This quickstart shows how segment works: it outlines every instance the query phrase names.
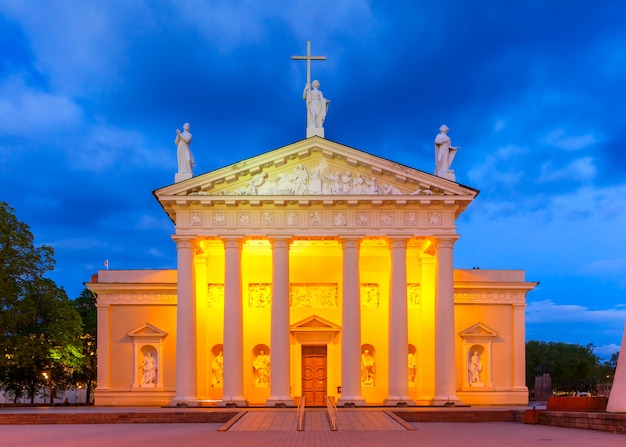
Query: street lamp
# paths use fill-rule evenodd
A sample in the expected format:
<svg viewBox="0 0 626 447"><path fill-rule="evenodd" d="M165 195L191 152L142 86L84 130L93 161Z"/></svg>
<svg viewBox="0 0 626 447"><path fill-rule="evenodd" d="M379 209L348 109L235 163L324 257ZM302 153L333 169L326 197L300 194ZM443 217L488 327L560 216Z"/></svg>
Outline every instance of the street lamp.
<svg viewBox="0 0 626 447"><path fill-rule="evenodd" d="M53 403L53 395L54 391L53 382L51 378L51 370L49 371L43 371L42 376L48 381L49 389L50 404L52 407Z"/></svg>

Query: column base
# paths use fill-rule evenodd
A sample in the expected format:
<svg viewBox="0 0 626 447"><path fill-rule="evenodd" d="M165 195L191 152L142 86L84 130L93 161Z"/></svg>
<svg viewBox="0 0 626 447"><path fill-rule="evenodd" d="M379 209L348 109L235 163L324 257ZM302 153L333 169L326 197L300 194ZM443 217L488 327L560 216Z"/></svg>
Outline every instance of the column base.
<svg viewBox="0 0 626 447"><path fill-rule="evenodd" d="M342 396L337 400L337 407L359 407L367 405L365 401L361 396Z"/></svg>
<svg viewBox="0 0 626 447"><path fill-rule="evenodd" d="M176 397L170 401L168 406L173 407L195 407L200 406L199 401L196 397Z"/></svg>
<svg viewBox="0 0 626 447"><path fill-rule="evenodd" d="M415 404L414 400L411 399L410 396L388 396L383 403L384 406L397 407L403 407L414 406Z"/></svg>
<svg viewBox="0 0 626 447"><path fill-rule="evenodd" d="M290 396L275 396L277 397L271 396L273 397L268 398L265 404L266 407L295 407L294 399Z"/></svg>
<svg viewBox="0 0 626 447"><path fill-rule="evenodd" d="M242 396L230 396L228 397L223 397L218 403L218 407L248 407L248 401Z"/></svg>
<svg viewBox="0 0 626 447"><path fill-rule="evenodd" d="M455 395L450 396L438 396L440 397L435 396L430 402L431 406L436 406L451 407L463 405L463 402Z"/></svg>

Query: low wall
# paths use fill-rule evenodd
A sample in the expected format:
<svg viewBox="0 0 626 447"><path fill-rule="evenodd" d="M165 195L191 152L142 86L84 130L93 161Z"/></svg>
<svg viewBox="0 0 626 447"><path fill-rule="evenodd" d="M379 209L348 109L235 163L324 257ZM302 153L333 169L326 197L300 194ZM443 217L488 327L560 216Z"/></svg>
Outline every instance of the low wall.
<svg viewBox="0 0 626 447"><path fill-rule="evenodd" d="M548 411L540 410L535 413L539 424L544 425L604 431L615 433L622 433L626 434L626 414L604 413L591 413L560 411ZM531 421L533 416L528 416L525 420ZM526 414L532 414L532 410L528 410Z"/></svg>
<svg viewBox="0 0 626 447"><path fill-rule="evenodd" d="M574 411L597 412L604 412L606 409L608 398L606 397L550 397L547 402L547 411Z"/></svg>
<svg viewBox="0 0 626 447"><path fill-rule="evenodd" d="M468 410L448 410L444 409L432 410L420 410L415 411L407 410L389 410L393 413L407 422L522 422L524 415L524 410Z"/></svg>
<svg viewBox="0 0 626 447"><path fill-rule="evenodd" d="M131 423L225 423L239 413L235 411L202 411L186 410L184 411L152 412L87 412L83 413L65 412L48 412L0 414L0 425L59 424L108 424Z"/></svg>

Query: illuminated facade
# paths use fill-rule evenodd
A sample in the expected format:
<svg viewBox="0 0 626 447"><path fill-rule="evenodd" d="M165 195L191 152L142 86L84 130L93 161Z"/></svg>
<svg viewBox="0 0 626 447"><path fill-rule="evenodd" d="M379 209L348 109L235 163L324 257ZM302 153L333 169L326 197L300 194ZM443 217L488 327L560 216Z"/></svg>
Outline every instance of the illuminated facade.
<svg viewBox="0 0 626 447"><path fill-rule="evenodd" d="M525 384L525 295L537 284L524 281L524 271L454 270L453 249L457 237L455 221L479 192L471 188L314 136L248 160L159 189L154 194L174 223L178 260L177 271L100 271L87 286L98 295L98 385L95 396L96 405L165 404L238 406L253 405L294 405L305 395L307 404L323 404L325 395L333 398L341 405L377 405L526 404L529 396Z"/></svg>

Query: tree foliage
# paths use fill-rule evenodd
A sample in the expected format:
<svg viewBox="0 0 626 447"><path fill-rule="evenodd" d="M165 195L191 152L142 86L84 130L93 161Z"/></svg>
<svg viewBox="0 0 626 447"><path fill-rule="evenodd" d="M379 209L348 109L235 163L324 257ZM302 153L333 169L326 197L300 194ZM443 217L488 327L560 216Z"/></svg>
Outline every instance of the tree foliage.
<svg viewBox="0 0 626 447"><path fill-rule="evenodd" d="M578 344L569 344L560 342L528 341L526 345L526 372L527 384L529 388L534 388L535 377L544 373L550 373L554 390L565 391L586 391L595 389L600 379L599 359L593 352L594 345L583 346Z"/></svg>
<svg viewBox="0 0 626 447"><path fill-rule="evenodd" d="M25 389L32 403L39 390L49 388L50 383L43 373L51 377L55 389L62 390L71 385L71 377L73 370L81 365L83 355L81 338L82 332L80 316L68 298L64 290L42 275L52 269L54 264L52 247L35 247L33 236L28 226L17 219L12 208L0 201L0 379L2 387L17 399Z"/></svg>
<svg viewBox="0 0 626 447"><path fill-rule="evenodd" d="M76 369L74 373L74 381L76 385L86 389L86 403L90 403L90 397L93 389L96 383L97 375L97 319L96 298L92 292L85 288L81 292L78 298L74 299L74 305L81 318L83 327L83 333L82 337L83 346L82 350L83 360L81 367Z"/></svg>

